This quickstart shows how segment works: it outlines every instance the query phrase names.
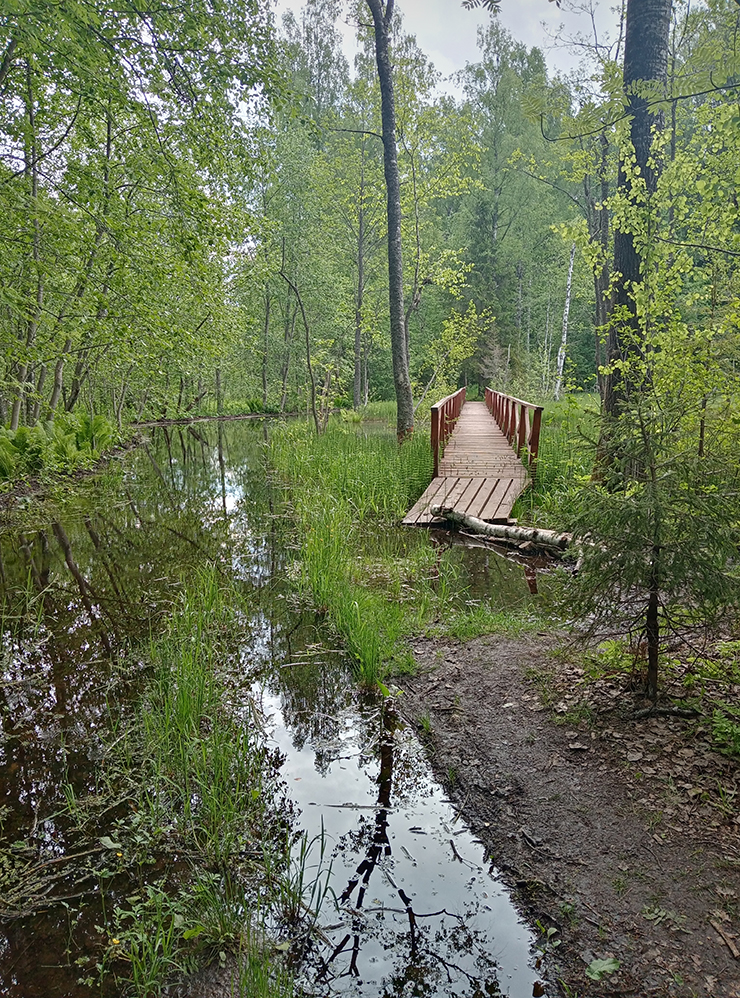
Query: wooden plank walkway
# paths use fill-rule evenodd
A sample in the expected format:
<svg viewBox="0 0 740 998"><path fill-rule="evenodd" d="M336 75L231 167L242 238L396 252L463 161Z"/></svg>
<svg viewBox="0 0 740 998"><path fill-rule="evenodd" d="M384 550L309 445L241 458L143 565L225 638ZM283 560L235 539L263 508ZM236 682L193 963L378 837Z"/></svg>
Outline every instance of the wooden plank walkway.
<svg viewBox="0 0 740 998"><path fill-rule="evenodd" d="M447 506L489 522L508 520L515 501L529 483L528 472L483 402L465 402L438 465L438 473L424 493L402 521L406 525L427 526L439 521L430 514L429 507L434 504Z"/></svg>

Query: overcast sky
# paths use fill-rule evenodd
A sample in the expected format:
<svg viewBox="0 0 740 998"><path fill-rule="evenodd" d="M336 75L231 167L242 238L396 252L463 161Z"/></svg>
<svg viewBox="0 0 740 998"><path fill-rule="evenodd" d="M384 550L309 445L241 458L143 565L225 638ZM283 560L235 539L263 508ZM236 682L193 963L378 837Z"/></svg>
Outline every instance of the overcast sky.
<svg viewBox="0 0 740 998"><path fill-rule="evenodd" d="M481 10L465 11L458 0L396 0L397 7L402 11L405 31L416 36L418 44L445 77L478 59L476 39L477 27L489 22L491 15ZM578 66L578 56L553 42L562 25L567 36L580 32L593 37L593 30L589 16L562 10L547 0L502 0L499 19L515 38L530 47L538 46L544 50L550 72L567 71ZM608 0L595 0L597 29L600 41L609 33L614 36L616 32L617 16ZM297 12L302 6L301 0L277 0L278 19L285 9L292 8ZM353 51L352 30L348 25L345 29L345 51L351 62Z"/></svg>

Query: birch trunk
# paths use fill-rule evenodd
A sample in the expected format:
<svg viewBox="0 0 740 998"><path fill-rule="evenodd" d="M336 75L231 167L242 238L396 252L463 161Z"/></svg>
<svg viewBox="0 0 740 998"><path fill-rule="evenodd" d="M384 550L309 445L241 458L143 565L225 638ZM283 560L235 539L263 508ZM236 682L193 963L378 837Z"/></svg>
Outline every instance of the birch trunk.
<svg viewBox="0 0 740 998"><path fill-rule="evenodd" d="M557 363L557 376L554 394L555 400L559 400L562 387L564 367L566 357L569 314L571 300L572 282L576 245L574 241L571 248L564 310L561 342L558 354Z"/></svg>

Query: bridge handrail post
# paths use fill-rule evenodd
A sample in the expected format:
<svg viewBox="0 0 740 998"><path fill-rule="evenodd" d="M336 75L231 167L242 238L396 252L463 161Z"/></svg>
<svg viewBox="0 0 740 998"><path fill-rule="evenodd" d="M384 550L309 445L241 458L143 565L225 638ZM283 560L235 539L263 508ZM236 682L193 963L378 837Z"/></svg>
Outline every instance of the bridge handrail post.
<svg viewBox="0 0 740 998"><path fill-rule="evenodd" d="M526 441L526 417L528 408L526 403L521 403L519 407L519 422L517 442L517 456L520 456L520 452Z"/></svg>
<svg viewBox="0 0 740 998"><path fill-rule="evenodd" d="M432 405L430 412L430 432L434 463L434 477L438 477L440 450L444 451L444 446L452 432L455 423L460 414L466 395L466 389L464 385L463 388Z"/></svg>
<svg viewBox="0 0 740 998"><path fill-rule="evenodd" d="M529 441L529 465L531 469L532 481L536 482L537 463L542 413L542 407L536 407L534 412L531 431Z"/></svg>
<svg viewBox="0 0 740 998"><path fill-rule="evenodd" d="M537 464L543 407L493 390L486 387L486 401L493 417L512 448L515 449L518 457L522 456L522 448L526 447L526 463L531 470L532 480L536 480Z"/></svg>
<svg viewBox="0 0 740 998"><path fill-rule="evenodd" d="M432 406L430 413L431 446L433 451L434 467L433 474L435 478L438 474L439 456L439 411L436 406Z"/></svg>

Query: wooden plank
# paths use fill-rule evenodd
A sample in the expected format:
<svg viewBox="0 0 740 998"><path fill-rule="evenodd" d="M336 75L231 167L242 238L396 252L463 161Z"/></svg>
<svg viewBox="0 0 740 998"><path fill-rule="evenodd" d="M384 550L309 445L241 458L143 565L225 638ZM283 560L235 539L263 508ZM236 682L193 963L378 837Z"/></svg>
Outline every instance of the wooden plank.
<svg viewBox="0 0 740 998"><path fill-rule="evenodd" d="M507 518L516 499L528 484L527 470L517 456L484 403L467 403L462 410L437 466L439 472L403 520L406 525L430 525L438 521L428 512L432 504L446 506L490 521Z"/></svg>
<svg viewBox="0 0 740 998"><path fill-rule="evenodd" d="M500 480L497 486L492 492L486 504L478 514L473 514L484 520L500 518L502 516L508 515L515 500L517 493L516 488L512 489L514 485L514 480L510 478ZM510 493L514 493L507 506L505 506L506 499ZM503 508L506 512L501 512Z"/></svg>
<svg viewBox="0 0 740 998"><path fill-rule="evenodd" d="M485 484L486 478L472 478L457 505L457 509L462 512L467 513L469 509L475 502L477 496Z"/></svg>
<svg viewBox="0 0 740 998"><path fill-rule="evenodd" d="M432 482L412 508L402 522L408 525L414 525L427 511L432 502L436 501L436 497L438 493L445 485L445 478L436 477Z"/></svg>

